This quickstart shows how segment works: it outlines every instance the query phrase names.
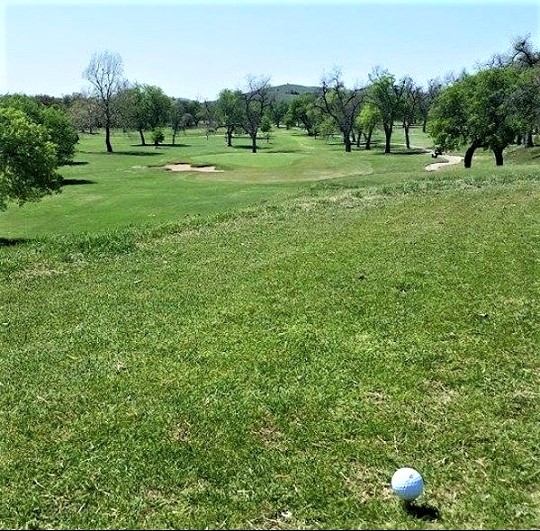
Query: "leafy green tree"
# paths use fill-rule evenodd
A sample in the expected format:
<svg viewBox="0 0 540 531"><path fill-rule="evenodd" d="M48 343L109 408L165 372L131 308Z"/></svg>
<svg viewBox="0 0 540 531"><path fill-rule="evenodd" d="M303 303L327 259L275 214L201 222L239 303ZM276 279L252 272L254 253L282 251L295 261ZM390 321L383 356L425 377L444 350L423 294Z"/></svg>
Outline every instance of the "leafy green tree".
<svg viewBox="0 0 540 531"><path fill-rule="evenodd" d="M33 122L22 110L5 106L0 108L0 210L5 210L9 201L15 201L22 204L28 201L35 201L48 194L59 191L62 178L55 170L58 164L58 158L56 152L56 147L49 139L49 133L45 126Z"/></svg>
<svg viewBox="0 0 540 531"><path fill-rule="evenodd" d="M268 115L264 115L260 126L261 132L265 134L267 142L269 142L270 136L270 132L272 128L272 123L270 118Z"/></svg>
<svg viewBox="0 0 540 531"><path fill-rule="evenodd" d="M317 96L313 93L305 93L290 100L288 112L285 117L285 123L290 127L299 124L304 128L309 136L316 136L316 125L322 121L322 112L316 105Z"/></svg>
<svg viewBox="0 0 540 531"><path fill-rule="evenodd" d="M391 152L391 139L395 120L401 115L403 107L403 97L405 89L406 80L396 81L395 76L385 70L377 69L369 76L371 83L368 92L368 98L370 102L378 108L385 133L385 149L384 153L387 154Z"/></svg>
<svg viewBox="0 0 540 531"><path fill-rule="evenodd" d="M317 124L316 129L317 134L325 138L325 139L328 144L329 137L337 131L337 127L335 121L332 117L328 116L322 119L322 121Z"/></svg>
<svg viewBox="0 0 540 531"><path fill-rule="evenodd" d="M59 165L66 164L73 158L76 145L79 139L77 134L69 117L66 113L56 105L50 106L46 106L42 104L35 98L24 95L11 95L0 98L0 107L8 107L21 110L31 121L44 127L48 134L49 138L54 145L57 159Z"/></svg>
<svg viewBox="0 0 540 531"><path fill-rule="evenodd" d="M373 104L368 102L364 105L357 118L356 121L358 129L364 134L366 140L365 147L366 151L371 149L371 141L374 130L379 124L380 126L382 120L379 109Z"/></svg>
<svg viewBox="0 0 540 531"><path fill-rule="evenodd" d="M164 93L162 89L156 86L135 84L134 86L126 88L119 93L118 98L118 106L120 110L121 123L125 129L134 129L138 131L140 136L142 146L146 145L146 140L143 132L148 129L152 131L157 128L165 127L169 123L171 110L172 106L171 99Z"/></svg>
<svg viewBox="0 0 540 531"><path fill-rule="evenodd" d="M149 127L147 100L145 95L143 86L136 84L133 86L125 88L116 96L116 106L119 116L119 124L126 130L137 130L140 136L142 146L146 146L146 140L143 132Z"/></svg>
<svg viewBox="0 0 540 531"><path fill-rule="evenodd" d="M515 67L485 69L473 75L464 75L456 82L443 90L436 101L430 115L430 132L435 142L445 148L455 148L464 144L468 145L464 159L465 168L471 167L473 154L480 147L493 150L497 166L503 165L503 151L513 140L519 128L519 118L513 111L513 97L518 86L519 76Z"/></svg>
<svg viewBox="0 0 540 531"><path fill-rule="evenodd" d="M528 147L534 146L533 139L534 131L540 130L540 66L536 66L518 72L519 78L510 102L512 110L516 117L519 130L517 134L517 139L520 144L524 143Z"/></svg>
<svg viewBox="0 0 540 531"><path fill-rule="evenodd" d="M242 95L240 91L233 91L229 89L223 89L220 93L216 102L215 114L218 126L226 129L226 139L228 148L232 146L232 138L236 128L237 128L244 122L244 118L242 102Z"/></svg>
<svg viewBox="0 0 540 531"><path fill-rule="evenodd" d="M149 129L153 130L157 128L166 126L170 118L171 104L170 98L165 94L163 90L159 87L151 85L143 85L143 95L144 107L147 114L147 121Z"/></svg>
<svg viewBox="0 0 540 531"><path fill-rule="evenodd" d="M269 106L268 113L272 123L276 125L279 129L281 123L282 123L285 116L289 109L289 106L286 101L282 100L280 101L272 101Z"/></svg>
<svg viewBox="0 0 540 531"><path fill-rule="evenodd" d="M352 145L351 134L353 131L355 120L360 108L363 98L362 90L358 88L352 89L347 89L341 77L341 73L337 70L322 80L321 103L317 105L323 112L334 120L342 135L346 153L351 151Z"/></svg>
<svg viewBox="0 0 540 531"><path fill-rule="evenodd" d="M200 101L196 100L187 100L185 104L186 106L186 113L191 115L193 121L188 125L198 127L200 121L203 119L204 113L203 107Z"/></svg>
<svg viewBox="0 0 540 531"><path fill-rule="evenodd" d="M111 130L115 121L115 112L114 105L115 97L120 91L125 83L123 76L123 62L121 56L116 53L106 51L101 53L97 53L93 55L87 67L83 73L83 78L87 80L92 86L94 94L98 102L100 110L103 116L105 131L106 151L112 154L113 150L110 139Z"/></svg>

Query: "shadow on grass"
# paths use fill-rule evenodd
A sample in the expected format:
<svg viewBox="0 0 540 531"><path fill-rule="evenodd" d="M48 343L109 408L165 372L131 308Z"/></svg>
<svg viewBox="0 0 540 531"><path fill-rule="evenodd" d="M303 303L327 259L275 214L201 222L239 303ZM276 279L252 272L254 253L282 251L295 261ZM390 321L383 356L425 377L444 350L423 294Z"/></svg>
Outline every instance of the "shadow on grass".
<svg viewBox="0 0 540 531"><path fill-rule="evenodd" d="M247 145L237 144L232 146L236 149L245 150L252 150L252 146L251 144ZM268 150L271 146L259 144L257 144L257 152L262 151L268 151Z"/></svg>
<svg viewBox="0 0 540 531"><path fill-rule="evenodd" d="M64 166L80 166L87 165L90 163L87 161L69 161L65 163Z"/></svg>
<svg viewBox="0 0 540 531"><path fill-rule="evenodd" d="M430 152L423 149L411 149L409 150L396 148L398 149L392 149L390 153L384 153L384 151L380 152L375 151L376 154L381 155L425 155L429 153Z"/></svg>
<svg viewBox="0 0 540 531"><path fill-rule="evenodd" d="M433 506L424 503L422 504L417 504L412 502L404 504L405 511L411 516L418 519L426 521L437 521L440 517L440 513L439 509Z"/></svg>
<svg viewBox="0 0 540 531"><path fill-rule="evenodd" d="M21 238L0 238L0 247L11 247L19 245L22 245L30 242L30 240L29 239Z"/></svg>
<svg viewBox="0 0 540 531"><path fill-rule="evenodd" d="M65 179L65 177L62 181L61 185L63 186L78 185L95 184L95 181L90 180L86 179Z"/></svg>
<svg viewBox="0 0 540 531"><path fill-rule="evenodd" d="M161 143L155 148L157 149L165 147L169 148L170 147L174 147L172 148L179 147L189 147L189 145L188 144L178 143L173 144L171 143ZM131 144L131 147L142 148L154 148L154 144L145 144L147 145L139 144Z"/></svg>
<svg viewBox="0 0 540 531"><path fill-rule="evenodd" d="M116 155L149 156L157 156L161 153L150 152L132 151L115 151L112 153L108 153L105 151L100 152L94 151L79 151L79 153L89 154L93 155L97 155L112 156ZM145 146L148 147L150 146Z"/></svg>

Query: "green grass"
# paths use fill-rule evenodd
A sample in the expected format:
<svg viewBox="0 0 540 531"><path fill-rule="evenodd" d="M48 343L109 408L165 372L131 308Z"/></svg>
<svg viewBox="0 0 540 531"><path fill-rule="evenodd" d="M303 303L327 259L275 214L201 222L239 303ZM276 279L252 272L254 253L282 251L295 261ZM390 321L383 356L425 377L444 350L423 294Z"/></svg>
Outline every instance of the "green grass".
<svg viewBox="0 0 540 531"><path fill-rule="evenodd" d="M5 238L32 238L49 234L62 234L92 232L123 228L129 225L154 225L187 216L212 214L286 198L303 189L307 182L330 179L366 184L403 180L403 169L415 169L423 173L423 166L430 161L427 154L411 155L412 160L395 157L390 161L377 151L345 154L337 138L328 144L323 140L310 138L299 132L289 134L284 130L274 131L270 144L261 139L259 153L251 154L249 138L235 138L235 148L227 148L222 135L210 136L208 140L204 134L195 132L177 136L178 147L163 146L157 149L137 145L139 135L118 133L113 136L114 155L105 154L102 135L83 136L74 165L61 168L61 173L68 182L81 184L64 186L62 194L46 198L38 203L11 207L0 217L0 235ZM224 173L206 174L194 172L175 173L162 168L170 161L217 165Z"/></svg>
<svg viewBox="0 0 540 531"><path fill-rule="evenodd" d="M115 230L82 232L83 214L72 231L42 232L39 240L0 248L0 433L0 528L537 528L540 523L538 359L540 307L540 184L536 167L512 159L500 169L482 152L471 172L457 167L432 174L419 170L427 160L416 155L351 154L374 170L323 180L299 180L268 192L268 202L222 202L215 196L213 214L190 216L186 210L164 223L147 224L141 216L130 228L117 222ZM388 490L392 473L401 465L418 468L426 480L424 519L406 512ZM258 180L246 169L243 186L258 193L279 175L295 177L281 165L288 158L278 155L277 169L265 161ZM60 194L50 200L81 201L87 186L72 186L77 195ZM98 164L68 168L86 179ZM213 154L194 154L187 161L213 163ZM200 184L195 174L179 180ZM28 210L34 218L43 202ZM298 171L311 172L307 159Z"/></svg>

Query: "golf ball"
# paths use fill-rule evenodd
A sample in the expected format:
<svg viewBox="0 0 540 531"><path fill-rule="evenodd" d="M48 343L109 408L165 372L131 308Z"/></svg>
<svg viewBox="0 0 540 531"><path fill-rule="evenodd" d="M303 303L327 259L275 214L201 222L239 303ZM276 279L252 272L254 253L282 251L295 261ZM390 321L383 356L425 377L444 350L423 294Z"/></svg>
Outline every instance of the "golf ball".
<svg viewBox="0 0 540 531"><path fill-rule="evenodd" d="M391 482L391 486L395 494L404 501L412 501L422 494L424 487L424 482L420 473L412 468L405 467L397 470L392 477Z"/></svg>

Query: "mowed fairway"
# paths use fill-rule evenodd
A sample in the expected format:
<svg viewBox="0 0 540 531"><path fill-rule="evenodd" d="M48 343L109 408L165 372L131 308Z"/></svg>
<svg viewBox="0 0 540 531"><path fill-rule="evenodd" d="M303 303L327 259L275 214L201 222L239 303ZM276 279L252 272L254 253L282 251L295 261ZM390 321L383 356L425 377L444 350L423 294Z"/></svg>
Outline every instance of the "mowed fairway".
<svg viewBox="0 0 540 531"><path fill-rule="evenodd" d="M355 183L371 184L404 179L403 170L423 172L424 165L430 162L429 155L423 153L407 157L396 157L382 165L384 157L379 151L345 154L338 137L327 143L322 139L310 138L298 131L290 133L283 129L273 133L269 143L264 139L259 141L260 151L256 154L251 153L249 139L244 137L235 139L233 148L227 148L222 135L212 135L207 139L203 132L191 132L177 137L178 146L138 146L139 135L118 133L113 137L114 155L105 154L103 135L83 135L74 165L61 168L61 173L68 183L61 194L46 198L37 204L28 204L21 208L11 207L0 219L0 238L19 238L79 232L91 232L122 228L128 225L141 225L161 223L191 215L205 215L258 204L265 201L287 197L304 188L307 183L319 180L353 178ZM196 165L216 165L223 173L177 173L164 169L165 164L184 161ZM423 143L429 142L424 135L420 138Z"/></svg>
<svg viewBox="0 0 540 531"><path fill-rule="evenodd" d="M341 153L341 146L280 133L271 148L256 155L224 149L204 136L189 148L146 149L147 155L101 155L95 138L76 159L89 164L62 169L66 178L92 180L94 184L65 187L63 194L2 214L0 257L0 527L35 528L538 528L540 524L539 452L540 178L534 157L518 152L499 169L482 152L469 172L458 166L431 174L422 169L431 161L426 154ZM424 475L427 489L414 510L407 513L390 492L389 481L395 469L412 465ZM177 161L219 165L227 174L175 174L143 166Z"/></svg>

